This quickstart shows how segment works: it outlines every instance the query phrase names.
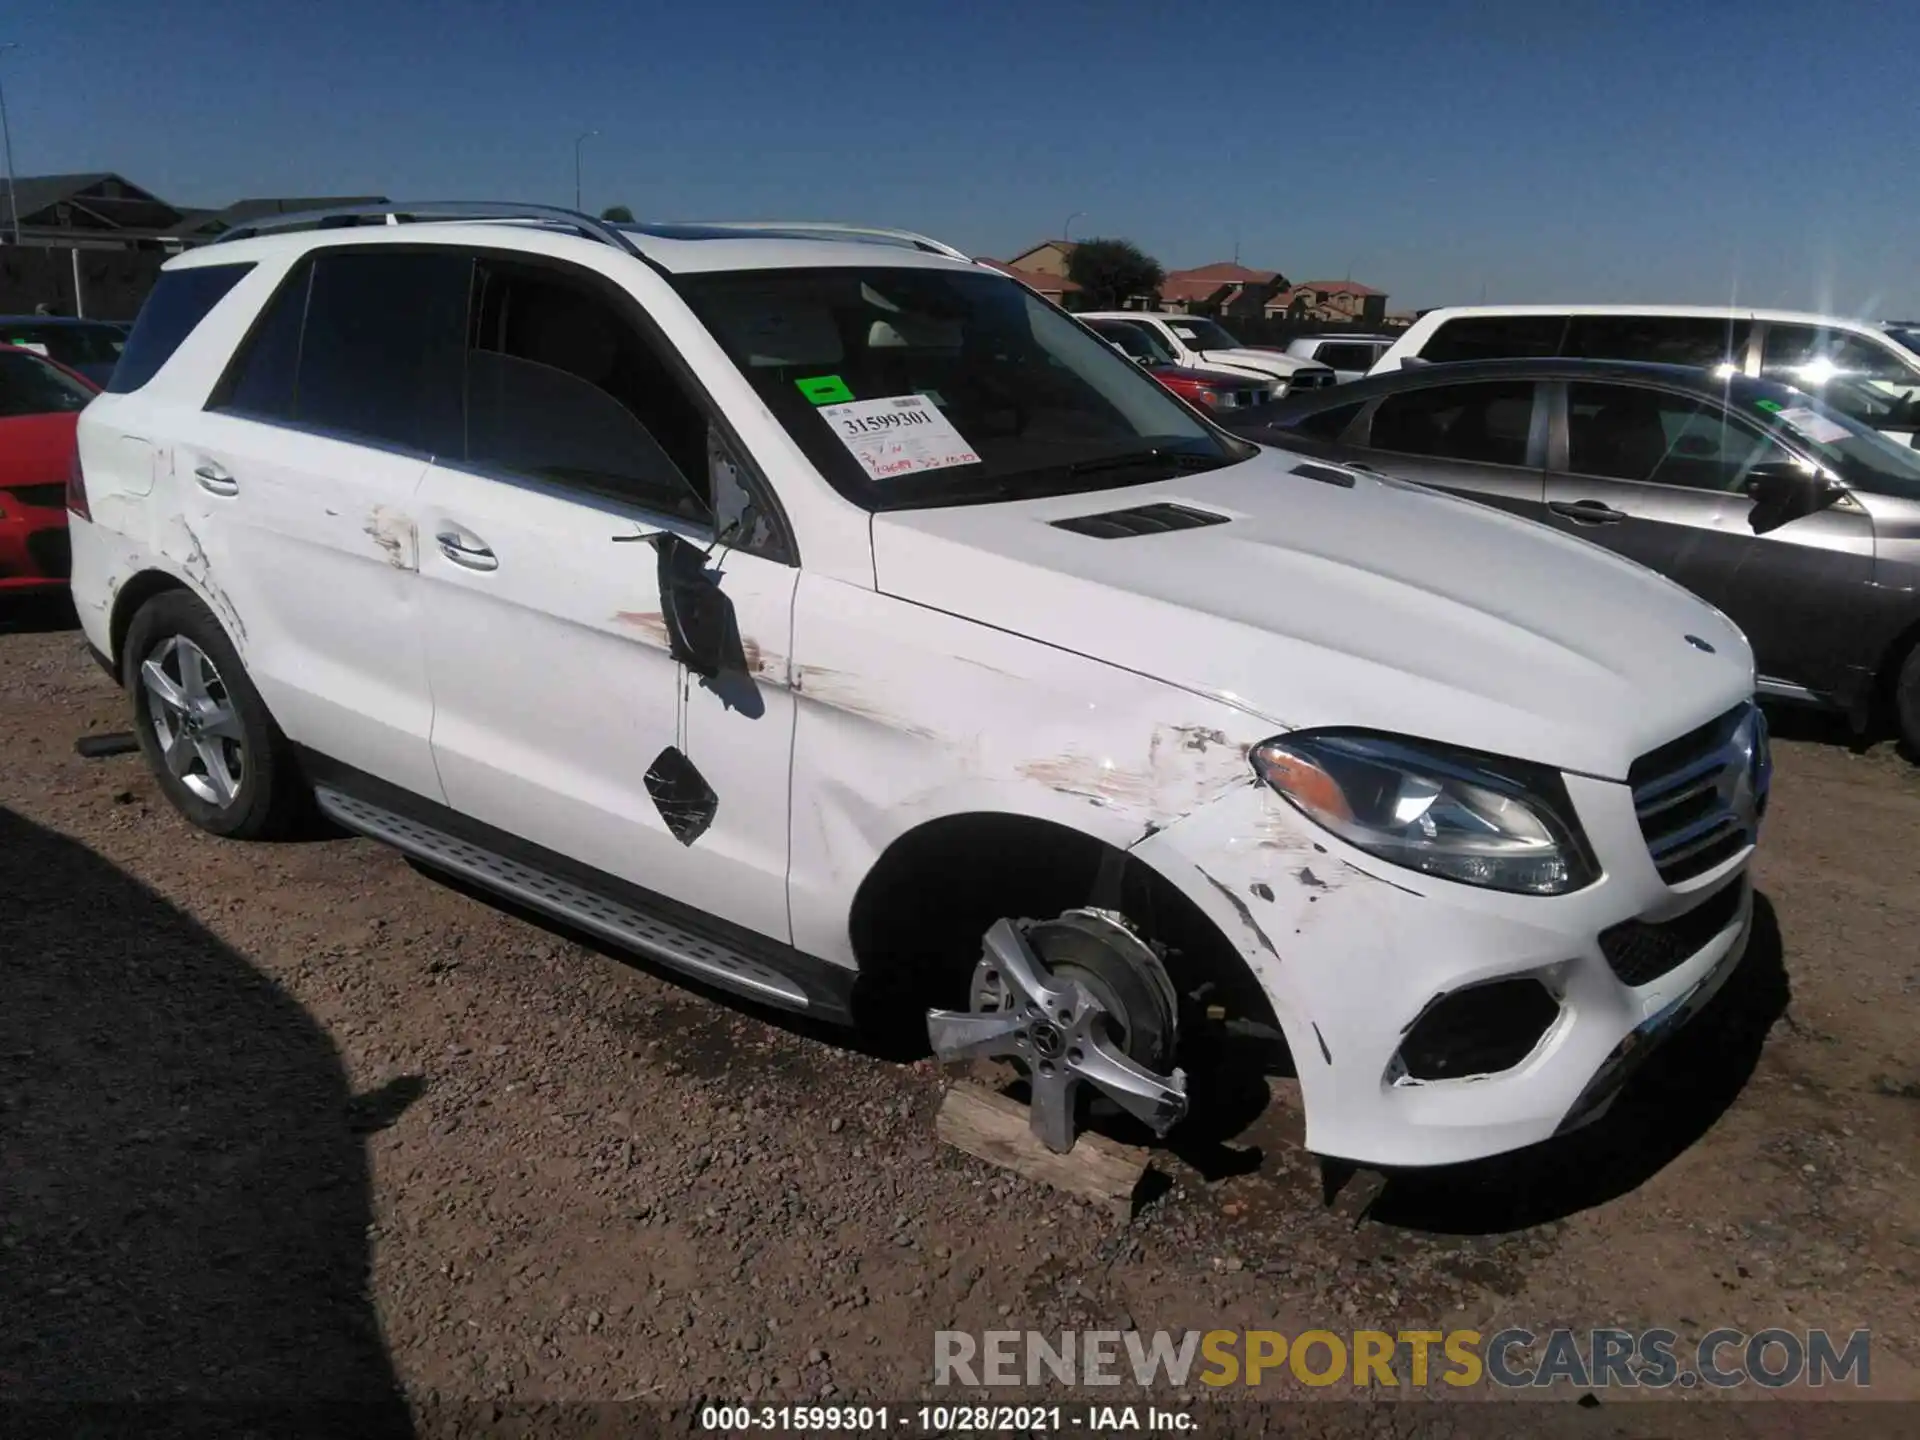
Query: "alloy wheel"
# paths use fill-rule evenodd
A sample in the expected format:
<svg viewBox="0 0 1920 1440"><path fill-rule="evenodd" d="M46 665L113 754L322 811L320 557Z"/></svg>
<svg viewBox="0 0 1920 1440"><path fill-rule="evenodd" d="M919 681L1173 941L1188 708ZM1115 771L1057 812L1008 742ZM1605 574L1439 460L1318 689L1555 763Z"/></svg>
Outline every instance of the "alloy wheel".
<svg viewBox="0 0 1920 1440"><path fill-rule="evenodd" d="M232 697L212 660L191 639L175 634L159 641L142 664L140 674L147 701L148 716L168 771L200 800L223 809L234 801L249 773L244 731Z"/></svg>

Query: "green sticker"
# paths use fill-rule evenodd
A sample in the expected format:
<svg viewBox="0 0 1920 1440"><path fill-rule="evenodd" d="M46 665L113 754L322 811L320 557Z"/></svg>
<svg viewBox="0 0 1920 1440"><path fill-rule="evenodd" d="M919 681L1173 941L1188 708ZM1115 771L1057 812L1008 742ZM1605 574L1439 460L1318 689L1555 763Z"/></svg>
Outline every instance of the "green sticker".
<svg viewBox="0 0 1920 1440"><path fill-rule="evenodd" d="M1755 402L1757 408L1776 413L1780 411L1785 407L1779 402L1768 399L1762 399Z"/></svg>
<svg viewBox="0 0 1920 1440"><path fill-rule="evenodd" d="M795 380L796 386L812 404L821 405L850 402L856 398L838 374L824 376Z"/></svg>

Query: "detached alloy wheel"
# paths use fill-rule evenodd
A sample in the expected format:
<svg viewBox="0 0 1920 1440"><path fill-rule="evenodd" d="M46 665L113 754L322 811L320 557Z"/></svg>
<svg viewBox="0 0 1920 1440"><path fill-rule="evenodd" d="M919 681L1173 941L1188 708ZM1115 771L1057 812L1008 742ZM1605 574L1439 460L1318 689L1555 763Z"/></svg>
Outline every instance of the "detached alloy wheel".
<svg viewBox="0 0 1920 1440"><path fill-rule="evenodd" d="M171 802L191 822L210 833L237 838L259 838L286 831L306 796L289 743L274 723L223 628L202 603L187 591L170 591L153 599L135 617L123 647L123 683L131 700L135 732L152 771Z"/></svg>

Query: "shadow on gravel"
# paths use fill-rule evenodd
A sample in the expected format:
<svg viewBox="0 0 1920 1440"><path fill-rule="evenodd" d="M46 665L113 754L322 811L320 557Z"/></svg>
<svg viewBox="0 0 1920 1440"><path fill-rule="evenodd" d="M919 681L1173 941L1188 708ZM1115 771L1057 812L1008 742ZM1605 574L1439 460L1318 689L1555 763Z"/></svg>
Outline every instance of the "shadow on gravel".
<svg viewBox="0 0 1920 1440"><path fill-rule="evenodd" d="M7 1429L38 1417L65 1433L221 1433L267 1425L257 1433L411 1434L411 1426L368 1294L370 1186L361 1133L392 1122L420 1087L412 1079L354 1098L331 1040L295 1000L192 920L88 849L0 808L0 1238L0 1401L8 1401ZM311 1408L329 1402L356 1402L326 1415Z"/></svg>
<svg viewBox="0 0 1920 1440"><path fill-rule="evenodd" d="M1711 1003L1647 1059L1603 1117L1585 1128L1504 1157L1424 1172L1401 1172L1391 1177L1370 1208L1367 1219L1386 1225L1449 1234L1498 1234L1550 1222L1610 1201L1635 1189L1698 1141L1732 1104L1751 1077L1770 1029L1787 1010L1789 991L1778 921L1766 896L1757 895L1748 953Z"/></svg>
<svg viewBox="0 0 1920 1440"><path fill-rule="evenodd" d="M69 593L62 590L45 594L29 593L14 595L0 594L0 633L49 633L79 629L79 621Z"/></svg>

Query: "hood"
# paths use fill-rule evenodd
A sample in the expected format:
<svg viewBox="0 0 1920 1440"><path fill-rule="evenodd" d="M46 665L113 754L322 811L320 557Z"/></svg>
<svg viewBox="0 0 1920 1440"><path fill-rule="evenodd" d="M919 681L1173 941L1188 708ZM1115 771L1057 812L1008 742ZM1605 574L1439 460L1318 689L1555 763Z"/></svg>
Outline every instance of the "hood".
<svg viewBox="0 0 1920 1440"><path fill-rule="evenodd" d="M0 488L58 483L64 485L68 478L76 443L76 427L80 412L59 412L0 419Z"/></svg>
<svg viewBox="0 0 1920 1440"><path fill-rule="evenodd" d="M1196 351L1203 363L1209 366L1224 366L1243 373L1250 372L1286 379L1301 369L1327 369L1321 362L1306 360L1281 352L1260 350L1249 348L1233 348Z"/></svg>
<svg viewBox="0 0 1920 1440"><path fill-rule="evenodd" d="M1430 739L1619 780L1636 757L1721 713L1753 692L1753 662L1743 635L1720 613L1663 577L1590 544L1491 508L1390 479L1357 474L1351 488L1291 473L1302 456L1273 450L1219 471L1124 489L1012 503L877 513L872 521L876 580L881 592L994 626L1222 700L1274 722L1276 730L1347 725ZM1171 503L1225 518L1223 523L1106 539L1057 527L1052 521Z"/></svg>

